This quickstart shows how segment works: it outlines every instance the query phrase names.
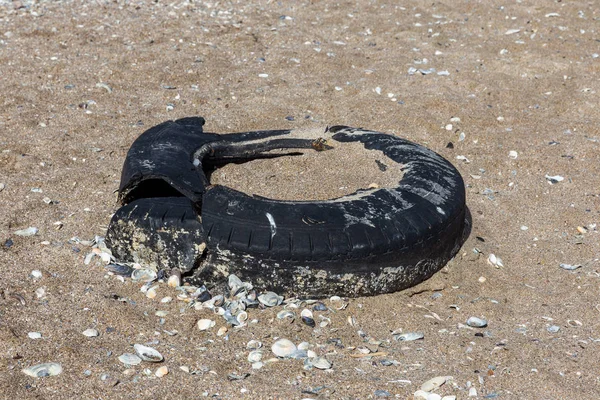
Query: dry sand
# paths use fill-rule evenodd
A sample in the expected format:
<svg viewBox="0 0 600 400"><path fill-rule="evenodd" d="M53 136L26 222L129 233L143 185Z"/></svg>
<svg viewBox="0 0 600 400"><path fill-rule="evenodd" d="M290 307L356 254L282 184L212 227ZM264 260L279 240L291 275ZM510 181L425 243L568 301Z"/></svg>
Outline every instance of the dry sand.
<svg viewBox="0 0 600 400"><path fill-rule="evenodd" d="M444 374L455 378L435 392L466 399L471 384L480 398L523 399L596 399L600 391L599 234L600 174L600 74L598 8L594 1L440 2L327 2L105 2L38 2L1 0L0 7L0 180L6 186L0 193L0 398L88 399L303 398L362 399L383 395L407 400L427 379ZM101 262L82 263L89 247L69 241L74 237L89 240L103 234L116 205L115 194L124 157L133 140L146 129L165 120L196 115L207 118L207 131L224 132L344 124L397 134L432 148L455 163L465 179L474 229L459 255L442 271L418 287L400 293L351 300L346 310L329 313L330 326L314 330L301 324L282 325L273 320L277 310L251 310L250 317L260 322L230 332L227 340L215 334L223 319L209 332L198 332L195 321L210 314L183 309L181 301L163 304L145 297L137 284L105 276ZM244 344L255 338L270 348L275 336L311 343L334 364L331 371L303 370L301 361L281 361L252 371ZM129 371L116 359L135 343L151 343L163 354L170 373L162 378L146 377L142 370L159 366L144 364ZM34 379L20 372L25 367L46 361L60 362L65 370L59 376ZM392 340L391 330L424 332L424 340L404 343ZM486 317L490 326L479 330L461 327L470 316ZM366 346L388 355L356 358L352 347ZM18 237L13 231L31 226L40 228L36 237ZM485 262L491 252L504 260L500 269ZM384 342L378 347L365 343L358 331ZM564 181L551 185L544 175L563 175ZM229 373L251 374L241 381L228 381ZM585 265L574 271L561 270L560 263ZM101 334L91 339L81 333L92 326ZM161 284L157 299L175 293ZM169 311L161 326L156 310ZM398 365L382 366L381 359L396 360ZM27 332L41 332L42 339L30 339ZM180 365L200 372L194 375L179 370ZM42 271L42 278L32 278L32 270ZM561 328L553 334L547 330L553 324ZM168 337L162 329L180 332Z"/></svg>

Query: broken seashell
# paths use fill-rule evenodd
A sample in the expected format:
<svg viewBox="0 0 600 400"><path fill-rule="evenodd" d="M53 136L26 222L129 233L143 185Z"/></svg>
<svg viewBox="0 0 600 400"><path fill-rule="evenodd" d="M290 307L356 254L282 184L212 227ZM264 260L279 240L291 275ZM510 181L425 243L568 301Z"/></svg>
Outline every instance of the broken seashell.
<svg viewBox="0 0 600 400"><path fill-rule="evenodd" d="M408 332L406 333L402 333L397 335L393 335L394 339L398 341L409 341L420 340L424 338L424 334L421 332Z"/></svg>
<svg viewBox="0 0 600 400"><path fill-rule="evenodd" d="M251 340L247 343L246 348L252 350L256 350L262 347L262 343L259 341L255 340Z"/></svg>
<svg viewBox="0 0 600 400"><path fill-rule="evenodd" d="M181 286L181 280L180 276L176 274L172 274L168 279L167 282L168 286L174 288Z"/></svg>
<svg viewBox="0 0 600 400"><path fill-rule="evenodd" d="M143 361L154 362L161 362L164 358L158 351L153 348L139 344L134 344L134 349L136 353Z"/></svg>
<svg viewBox="0 0 600 400"><path fill-rule="evenodd" d="M149 269L143 268L138 268L140 269L135 269L131 274L131 279L136 282L149 282L153 281L157 279L157 273L154 271Z"/></svg>
<svg viewBox="0 0 600 400"><path fill-rule="evenodd" d="M278 357L285 358L289 357L297 351L297 347L294 343L287 339L278 339L272 346L272 352Z"/></svg>
<svg viewBox="0 0 600 400"><path fill-rule="evenodd" d="M118 357L118 360L124 364L129 365L131 366L140 364L143 361L140 357L135 354L129 353L125 353Z"/></svg>
<svg viewBox="0 0 600 400"><path fill-rule="evenodd" d="M262 360L263 352L262 350L254 350L250 352L248 356L248 361L251 363L259 362Z"/></svg>
<svg viewBox="0 0 600 400"><path fill-rule="evenodd" d="M209 329L215 326L216 322L212 320L208 319L200 319L199 321L198 319L197 325L199 330L204 331Z"/></svg>
<svg viewBox="0 0 600 400"><path fill-rule="evenodd" d="M159 367L155 372L155 376L159 377L160 378L168 374L169 372L168 367L166 366L161 366L163 367Z"/></svg>
<svg viewBox="0 0 600 400"><path fill-rule="evenodd" d="M35 227L28 227L28 228L15 231L14 234L18 236L32 236L36 235L39 231L39 229Z"/></svg>
<svg viewBox="0 0 600 400"><path fill-rule="evenodd" d="M273 292L267 292L257 297L259 302L267 307L272 307L280 305L283 301L283 296L280 296Z"/></svg>
<svg viewBox="0 0 600 400"><path fill-rule="evenodd" d="M326 369L330 369L332 365L328 360L323 357L316 357L313 359L311 359L311 362L312 366L318 369L324 370Z"/></svg>
<svg viewBox="0 0 600 400"><path fill-rule="evenodd" d="M29 376L37 378L42 377L55 376L60 374L63 370L61 365L57 363L44 363L36 365L26 368L22 369L22 372Z"/></svg>
<svg viewBox="0 0 600 400"><path fill-rule="evenodd" d="M287 310L283 310L277 313L277 318L281 320L287 319L289 322L293 322L295 318L295 313L291 311Z"/></svg>

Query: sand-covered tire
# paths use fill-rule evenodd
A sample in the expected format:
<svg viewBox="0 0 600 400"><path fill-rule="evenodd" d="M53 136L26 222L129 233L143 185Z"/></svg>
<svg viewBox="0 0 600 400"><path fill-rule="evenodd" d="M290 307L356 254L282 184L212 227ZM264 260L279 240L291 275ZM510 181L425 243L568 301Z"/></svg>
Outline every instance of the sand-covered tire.
<svg viewBox="0 0 600 400"><path fill-rule="evenodd" d="M154 263L160 268L177 267L184 271L192 270L192 280L210 287L224 282L229 274L233 273L261 288L289 294L318 297L336 294L354 296L388 293L412 286L428 278L448 262L459 249L464 238L466 212L464 183L458 171L445 159L427 148L395 136L361 129L339 126L330 128L324 133L335 147L335 142L361 142L367 150L379 150L396 164L388 167L402 169L403 176L396 186L361 191L335 199L323 201L281 201L248 195L224 186L210 184L202 169L207 165L223 163L222 155L248 155L267 140L284 141L291 131L250 132L228 135L205 134L200 130L192 134L176 122L159 135L154 132L152 157L161 158L155 164L138 145L150 142L140 137L130 151L125 165L133 166L121 181L121 198L125 206L115 214L109 228L109 243L127 243L128 232L146 233L154 259L162 257L168 261ZM171 234L172 243L194 257L182 257L161 252L164 247L155 244L170 239L152 232L168 225L173 231L179 223L177 218L165 218L164 214L163 182L168 184L167 194L177 193L181 198L174 203L181 215L195 215L195 232L181 242L181 235ZM129 261L133 258L132 246L122 245L117 252ZM195 178L177 180L178 168L185 169L185 177L191 177L190 168L196 167ZM144 215L126 214L135 204L147 211ZM133 170L154 166L145 176Z"/></svg>

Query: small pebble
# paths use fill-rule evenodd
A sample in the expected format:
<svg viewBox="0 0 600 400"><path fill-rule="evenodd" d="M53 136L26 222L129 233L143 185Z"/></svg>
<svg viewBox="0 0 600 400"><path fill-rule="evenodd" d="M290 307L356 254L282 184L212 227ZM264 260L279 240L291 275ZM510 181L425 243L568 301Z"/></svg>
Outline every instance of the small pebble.
<svg viewBox="0 0 600 400"><path fill-rule="evenodd" d="M466 323L468 326L481 328L486 327L488 323L485 319L481 319L477 317L470 317L466 322Z"/></svg>
<svg viewBox="0 0 600 400"><path fill-rule="evenodd" d="M82 332L83 335L87 337L95 337L99 336L99 334L98 330L91 328L89 328Z"/></svg>
<svg viewBox="0 0 600 400"><path fill-rule="evenodd" d="M560 329L560 327L556 325L552 325L547 328L547 331L550 333L557 333Z"/></svg>

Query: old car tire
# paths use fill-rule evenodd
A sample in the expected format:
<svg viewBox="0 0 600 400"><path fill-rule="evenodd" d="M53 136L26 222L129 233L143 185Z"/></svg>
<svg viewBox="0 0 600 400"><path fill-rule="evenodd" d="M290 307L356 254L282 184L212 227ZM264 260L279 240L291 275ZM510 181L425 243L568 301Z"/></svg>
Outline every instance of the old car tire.
<svg viewBox="0 0 600 400"><path fill-rule="evenodd" d="M200 176L190 188L186 182L178 181L172 166L177 164L189 170L199 147L208 146L212 150L196 161L196 167L222 163L220 156L250 140L253 147L257 139L285 137L290 131L268 131L230 135L218 135L195 132L198 138L195 144L188 133L183 135L188 158L171 163L166 174L153 172L148 180L159 177L181 195L175 204L184 215L196 213L195 233L176 246L186 247L183 253L191 255L178 267L185 271L192 269L192 280L210 285L220 284L231 272L261 288L294 295L321 297L335 294L353 296L388 293L412 286L430 277L454 256L464 240L466 211L464 183L459 173L448 161L429 149L396 136L337 125L324 132L333 142L361 142L367 149L381 151L405 173L396 187L360 191L337 199L322 201L281 201L248 195L224 186L210 184L200 168L195 173ZM158 213L163 212L163 206L150 207L151 203L163 204L166 200L150 190L135 189L143 180L130 168L129 176L138 176L135 184L122 180L121 187L129 188L124 198L127 208L138 202L144 206L153 221L159 221ZM125 231L113 228L108 243L114 243ZM143 231L153 229L161 223L134 223ZM180 125L168 135L170 144L176 142ZM163 214L162 223L174 227L178 225L177 218L166 219ZM133 158L140 152L128 155L127 165L141 164ZM136 220L124 212L118 213L117 220ZM173 153L154 152L152 157L166 157ZM182 257L169 256L171 267ZM138 195L151 196L142 199L130 195L137 191ZM126 250L119 252L126 258L132 259Z"/></svg>

